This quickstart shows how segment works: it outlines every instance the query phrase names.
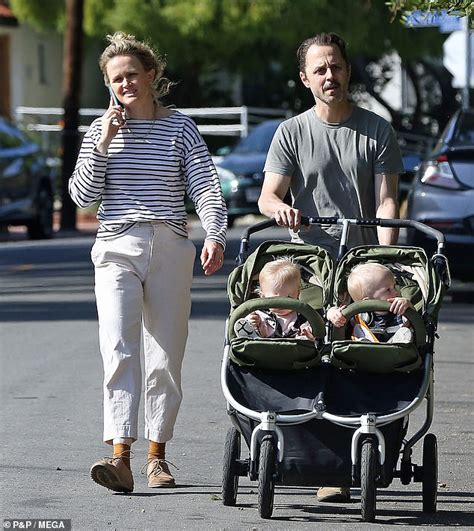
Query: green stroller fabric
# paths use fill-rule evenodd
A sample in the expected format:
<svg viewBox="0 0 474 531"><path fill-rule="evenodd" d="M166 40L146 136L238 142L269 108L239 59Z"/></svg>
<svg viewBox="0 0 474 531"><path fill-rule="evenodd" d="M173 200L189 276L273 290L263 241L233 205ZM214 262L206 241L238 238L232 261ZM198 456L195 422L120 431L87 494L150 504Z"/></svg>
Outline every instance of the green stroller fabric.
<svg viewBox="0 0 474 531"><path fill-rule="evenodd" d="M323 319L316 310L322 309L329 300L331 277L333 270L333 261L328 252L318 246L278 241L270 241L262 244L248 257L244 264L237 267L229 276L227 288L231 311L227 326L227 334L230 345L230 356L234 363L243 366L281 370L294 370L314 366L320 362L321 354L315 342L307 339L264 338L252 339L237 337L234 331L234 325L237 320L258 309L281 308L291 309L305 316L310 323L316 339L325 336L325 327ZM264 299L258 297L255 290L258 285L258 275L262 267L268 262L285 256L291 256L292 260L300 266L302 280L299 300L280 298Z"/></svg>
<svg viewBox="0 0 474 531"><path fill-rule="evenodd" d="M307 303L314 308L321 309L329 302L331 276L334 266L333 261L328 252L318 246L280 241L269 241L261 244L254 252L250 254L245 263L237 267L229 276L227 286L227 291L232 310L247 300L257 297L255 290L258 284L258 275L263 266L268 262L286 256L291 256L295 263L301 267L302 282L300 300Z"/></svg>
<svg viewBox="0 0 474 531"><path fill-rule="evenodd" d="M413 309L409 308L405 314L412 326L415 338L414 343L375 343L357 342L350 340L335 341L332 343L331 360L334 367L345 369L354 369L359 371L379 373L408 372L417 369L421 366L421 358L420 353L426 345L426 329L422 317ZM391 307L389 302L378 300L365 300L351 304L341 312L349 320L355 315L368 311L386 311Z"/></svg>
<svg viewBox="0 0 474 531"><path fill-rule="evenodd" d="M446 288L436 272L423 249L413 247L379 246L372 247L362 246L350 250L342 259L335 271L333 304L341 304L347 291L347 277L352 268L359 263L376 262L387 266L394 273L401 295L409 299L417 311L409 310L406 316L411 323L415 333L415 343L406 344L368 343L343 339L344 331L335 329L331 346L331 361L333 365L340 368L382 373L393 372L408 372L419 368L422 362L421 355L426 347L426 324L432 324L436 327L441 302ZM348 306L343 312L347 318L366 311L386 310L390 305L384 301L359 301Z"/></svg>

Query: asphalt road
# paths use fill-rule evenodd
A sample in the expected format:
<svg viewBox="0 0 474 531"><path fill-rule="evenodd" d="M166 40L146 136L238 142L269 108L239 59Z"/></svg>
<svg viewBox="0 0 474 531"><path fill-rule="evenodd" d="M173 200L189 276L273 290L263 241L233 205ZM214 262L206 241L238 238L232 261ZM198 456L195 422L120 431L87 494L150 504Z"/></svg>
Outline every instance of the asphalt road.
<svg viewBox="0 0 474 531"><path fill-rule="evenodd" d="M110 451L101 441L101 363L98 351L97 328L91 263L88 257L93 237L64 238L43 242L0 242L0 275L1 425L2 471L1 518L71 518L73 528L82 530L267 529L396 529L405 525L413 529L474 527L472 470L473 454L473 322L472 285L455 285L441 312L436 354L436 390L435 417L431 431L438 436L440 458L438 514L426 515L421 512L421 484L403 486L396 478L389 488L378 491L377 524L368 525L360 521L359 490L353 489L353 503L343 505L318 503L311 488L277 488L272 521L261 520L257 511L256 485L245 478L241 482L237 507L223 507L220 497L221 468L225 434L229 426L219 380L224 324L228 309L225 287L227 274L232 270L241 226L232 230L224 268L219 274L205 279L196 265L190 333L184 368L184 398L173 441L168 445L168 458L180 468L175 471L178 488L164 491L151 491L139 471L146 459L146 442L141 440L134 445L135 456L132 462L137 490L131 495L114 494L95 485L89 478L89 465ZM421 409L411 416L412 428L424 415ZM421 447L419 443L414 450L414 462L420 464ZM196 228L191 234L199 246L202 232ZM267 231L265 238L280 238L281 232Z"/></svg>

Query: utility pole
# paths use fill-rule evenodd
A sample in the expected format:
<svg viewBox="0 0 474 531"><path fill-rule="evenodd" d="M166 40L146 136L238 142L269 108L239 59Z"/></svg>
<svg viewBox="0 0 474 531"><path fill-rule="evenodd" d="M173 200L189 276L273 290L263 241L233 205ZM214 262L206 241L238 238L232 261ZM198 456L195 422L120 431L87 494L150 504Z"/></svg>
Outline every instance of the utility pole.
<svg viewBox="0 0 474 531"><path fill-rule="evenodd" d="M64 38L63 76L63 90L64 126L62 138L63 161L62 168L62 188L61 197L62 201L61 214L61 230L76 230L76 207L68 194L68 181L74 169L79 149L79 117L82 61L83 23L83 8L84 0L66 0L66 24Z"/></svg>
<svg viewBox="0 0 474 531"><path fill-rule="evenodd" d="M469 16L464 17L465 44L466 45L465 66L465 83L463 89L463 96L462 100L464 109L468 109L470 106L470 92L471 70L471 56L470 29L470 25Z"/></svg>

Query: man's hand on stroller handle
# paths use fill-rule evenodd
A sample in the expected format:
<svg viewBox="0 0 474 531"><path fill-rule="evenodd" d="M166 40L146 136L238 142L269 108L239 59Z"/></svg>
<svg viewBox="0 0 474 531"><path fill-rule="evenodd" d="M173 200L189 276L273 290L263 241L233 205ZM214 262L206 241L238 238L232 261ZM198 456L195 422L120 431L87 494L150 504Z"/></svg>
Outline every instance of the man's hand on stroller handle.
<svg viewBox="0 0 474 531"><path fill-rule="evenodd" d="M285 226L295 231L299 230L301 223L301 214L300 210L291 207L283 203L280 204L273 214L273 217L279 226Z"/></svg>
<svg viewBox="0 0 474 531"><path fill-rule="evenodd" d="M288 205L283 201L290 187L291 177L271 172L266 172L260 196L258 201L258 205L261 213L274 220L280 226L285 226L295 231L299 230L301 222L301 214L299 210Z"/></svg>

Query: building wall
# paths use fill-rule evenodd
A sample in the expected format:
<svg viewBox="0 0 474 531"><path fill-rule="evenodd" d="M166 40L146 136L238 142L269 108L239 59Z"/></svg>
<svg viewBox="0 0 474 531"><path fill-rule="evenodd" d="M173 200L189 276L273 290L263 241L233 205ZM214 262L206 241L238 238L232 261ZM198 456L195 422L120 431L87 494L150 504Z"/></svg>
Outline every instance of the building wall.
<svg viewBox="0 0 474 531"><path fill-rule="evenodd" d="M0 27L0 35L8 35L10 43L10 102L12 112L18 106L55 106L61 101L62 79L62 44L61 39L58 35L40 34L24 25L16 27Z"/></svg>
<svg viewBox="0 0 474 531"><path fill-rule="evenodd" d="M0 26L0 42L9 44L1 46L9 57L9 61L0 61L0 79L3 84L5 79L9 79L9 86L10 114L14 115L17 106L48 107L62 107L63 59L63 40L61 35L50 33L39 33L24 24L16 27ZM103 79L98 66L98 59L101 49L100 43L89 39L84 39L84 58L82 76L81 99L80 103L81 107L106 107L108 103L107 93L104 86Z"/></svg>

